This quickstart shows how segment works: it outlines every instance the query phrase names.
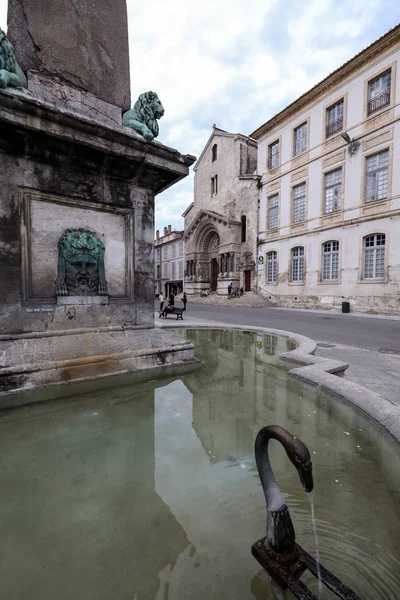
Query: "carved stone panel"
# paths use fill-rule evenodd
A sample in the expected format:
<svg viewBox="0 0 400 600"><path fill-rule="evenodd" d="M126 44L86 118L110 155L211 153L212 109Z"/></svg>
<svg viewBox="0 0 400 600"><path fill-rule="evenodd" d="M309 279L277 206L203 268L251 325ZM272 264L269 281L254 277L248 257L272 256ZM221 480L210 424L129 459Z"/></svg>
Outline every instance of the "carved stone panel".
<svg viewBox="0 0 400 600"><path fill-rule="evenodd" d="M78 199L42 193L35 190L23 189L21 193L21 243L22 265L22 291L23 303L45 304L56 297L56 280L58 296L103 295L109 294L112 300L133 299L132 238L133 233L132 216L129 210L111 208L88 202L83 203ZM100 256L102 245L104 249L103 257ZM78 232L75 239L73 232Z"/></svg>

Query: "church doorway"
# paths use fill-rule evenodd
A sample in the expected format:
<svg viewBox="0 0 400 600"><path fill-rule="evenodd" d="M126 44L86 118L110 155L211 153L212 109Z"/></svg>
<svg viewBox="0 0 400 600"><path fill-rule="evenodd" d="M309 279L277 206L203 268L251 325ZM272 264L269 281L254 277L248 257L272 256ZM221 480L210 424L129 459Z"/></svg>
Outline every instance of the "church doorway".
<svg viewBox="0 0 400 600"><path fill-rule="evenodd" d="M216 291L217 289L218 275L218 262L216 258L211 259L211 273L210 290L212 291Z"/></svg>
<svg viewBox="0 0 400 600"><path fill-rule="evenodd" d="M251 271L249 270L245 270L244 273L244 291L247 292L251 291Z"/></svg>

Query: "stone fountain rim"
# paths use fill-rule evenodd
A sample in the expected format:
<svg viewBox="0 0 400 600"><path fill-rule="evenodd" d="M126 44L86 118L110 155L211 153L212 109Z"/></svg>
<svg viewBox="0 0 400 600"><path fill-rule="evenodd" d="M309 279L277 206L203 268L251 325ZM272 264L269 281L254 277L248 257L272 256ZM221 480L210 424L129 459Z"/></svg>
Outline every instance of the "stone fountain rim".
<svg viewBox="0 0 400 600"><path fill-rule="evenodd" d="M280 354L278 358L286 362L297 363L301 366L289 370L288 374L329 392L335 395L345 402L349 403L383 427L396 441L400 444L400 406L357 383L344 379L339 375L343 375L349 364L341 361L313 355L318 345L314 340L305 336L285 330L256 326L247 326L214 322L191 323L187 321L180 323L157 323L156 327L167 328L178 328L238 330L272 334L293 340L298 344L296 349Z"/></svg>

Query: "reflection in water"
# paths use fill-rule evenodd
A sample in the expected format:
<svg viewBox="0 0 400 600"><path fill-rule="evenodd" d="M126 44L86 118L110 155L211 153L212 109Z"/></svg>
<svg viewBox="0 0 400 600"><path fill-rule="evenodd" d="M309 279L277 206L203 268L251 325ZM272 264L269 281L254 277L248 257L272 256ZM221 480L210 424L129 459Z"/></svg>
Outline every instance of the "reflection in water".
<svg viewBox="0 0 400 600"><path fill-rule="evenodd" d="M2 534L0 544L0 574L2 599L27 598L31 600L84 598L109 599L120 598L155 599L160 586L159 575L167 562L172 566L189 543L185 531L155 490L154 471L154 385L144 385L132 388L122 387L106 392L97 391L77 399L24 408L2 415L0 419L0 526Z"/></svg>
<svg viewBox="0 0 400 600"><path fill-rule="evenodd" d="M268 355L275 356L276 352L277 342L278 338L274 335L267 334L264 336L265 340L265 344L264 349L265 347L265 353Z"/></svg>
<svg viewBox="0 0 400 600"><path fill-rule="evenodd" d="M81 598L135 600L227 599L234 600L276 598L268 578L250 554L250 545L265 533L264 499L254 461L253 447L256 434L263 425L277 423L297 435L310 447L314 465L314 497L321 561L366 600L396 600L400 583L400 534L398 530L400 487L398 475L399 449L374 425L347 406L317 389L302 384L274 365L280 353L288 350L286 338L235 331L189 330L184 334L195 342L202 367L184 377L133 385L124 377L117 378L115 389L103 390L101 383L85 384L73 399L23 408L0 416L0 525L2 530L0 572L3 598L27 598L34 600ZM276 477L290 507L299 543L315 556L315 545L308 500L280 444L270 443L270 457ZM316 582L309 577L305 582L316 591Z"/></svg>

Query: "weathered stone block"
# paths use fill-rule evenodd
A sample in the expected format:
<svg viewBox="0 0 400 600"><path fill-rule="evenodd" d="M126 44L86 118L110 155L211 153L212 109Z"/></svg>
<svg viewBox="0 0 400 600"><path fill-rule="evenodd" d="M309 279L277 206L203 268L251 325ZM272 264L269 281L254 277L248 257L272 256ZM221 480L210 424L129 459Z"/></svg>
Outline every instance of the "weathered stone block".
<svg viewBox="0 0 400 600"><path fill-rule="evenodd" d="M99 98L92 93L81 90L62 83L50 77L31 70L28 74L28 88L34 97L38 98L53 106L56 109L64 112L68 111L74 114L79 115L112 127L122 126L122 114L119 107L99 99Z"/></svg>
<svg viewBox="0 0 400 600"><path fill-rule="evenodd" d="M128 110L130 106L129 50L126 0L102 0L102 2L91 2L80 0L9 0L8 17L8 37L14 46L19 63L24 71L36 70L49 75L59 77L61 81L92 93L104 101Z"/></svg>

